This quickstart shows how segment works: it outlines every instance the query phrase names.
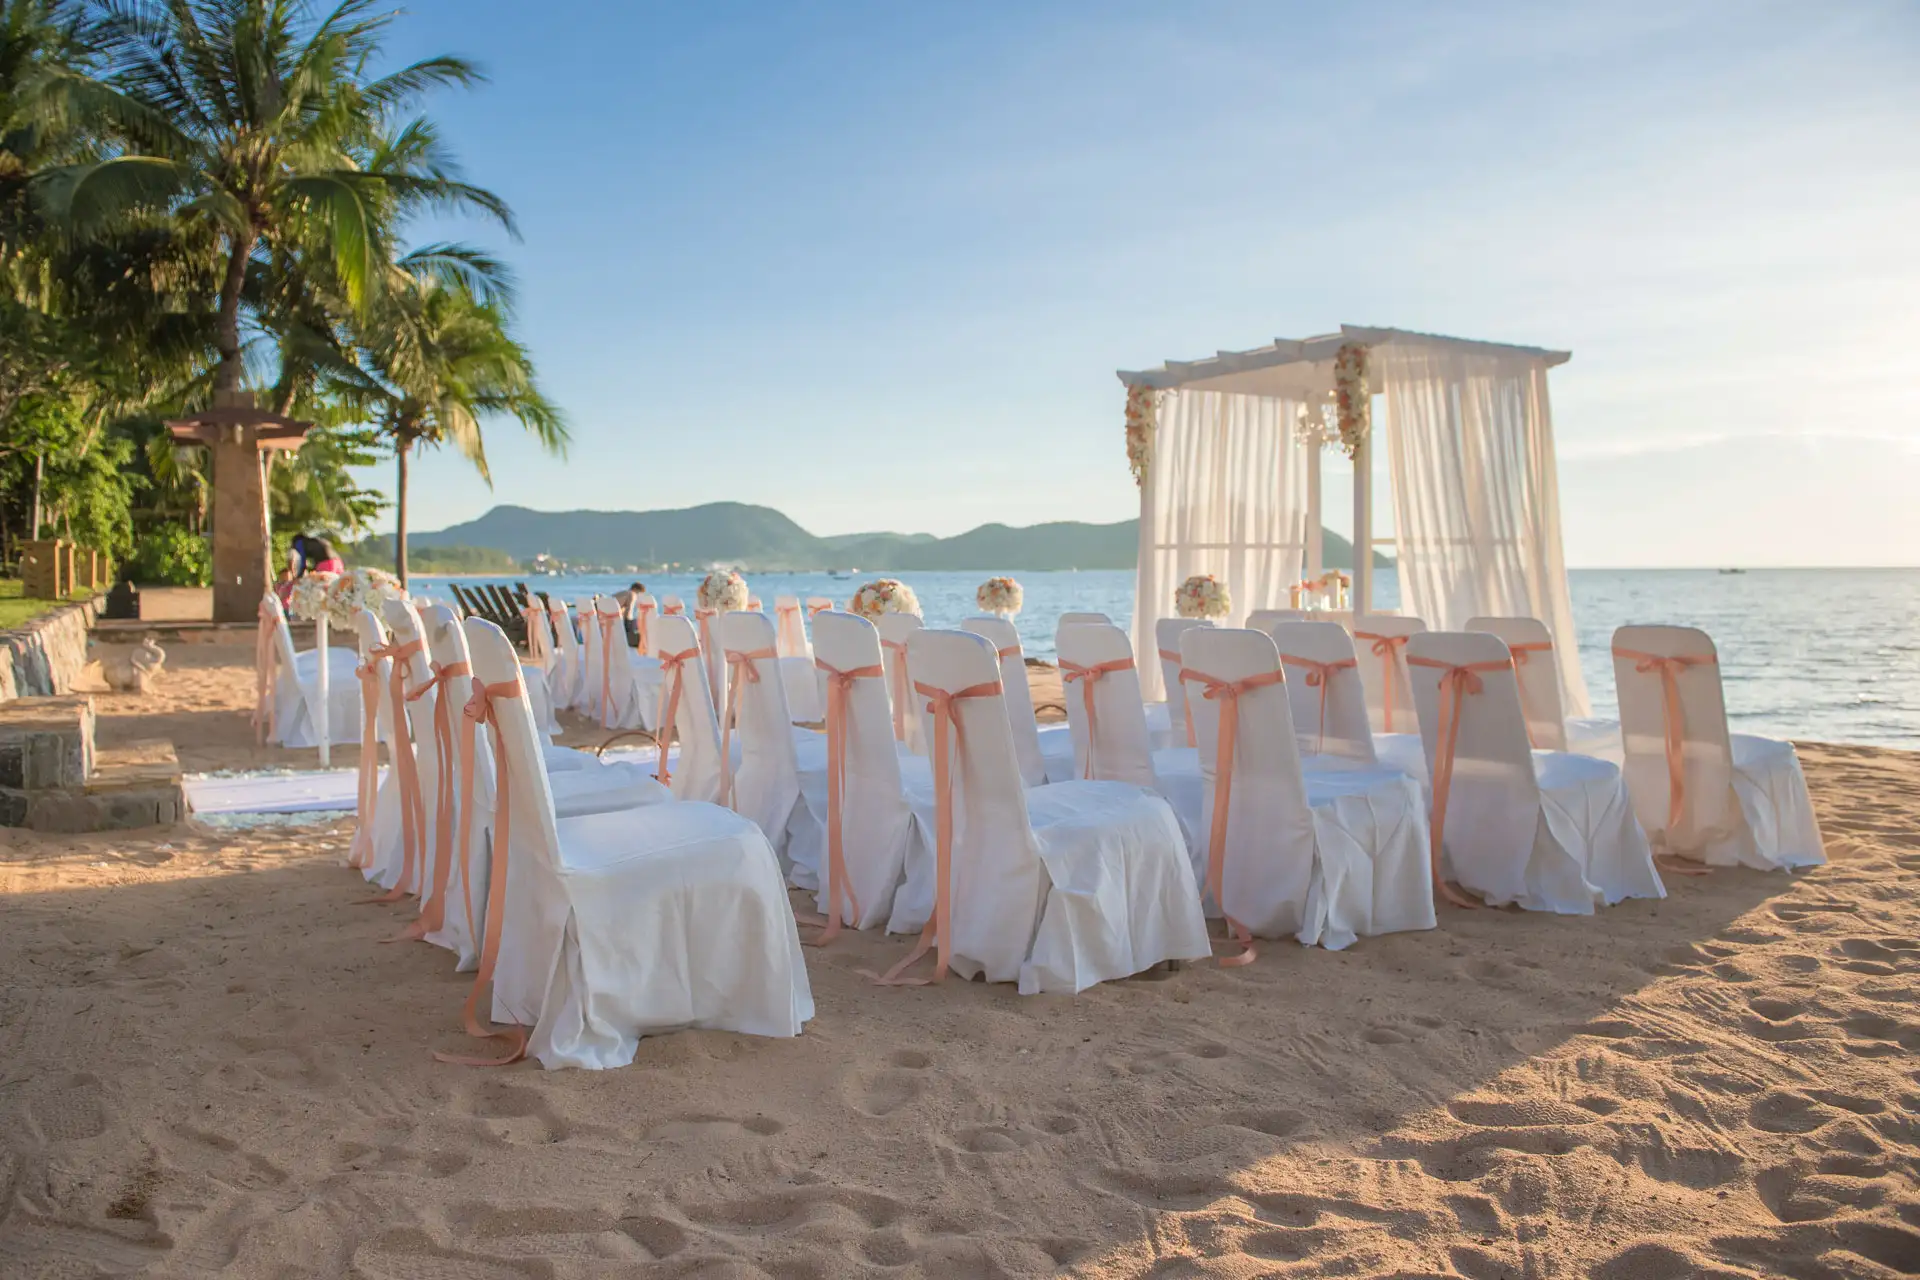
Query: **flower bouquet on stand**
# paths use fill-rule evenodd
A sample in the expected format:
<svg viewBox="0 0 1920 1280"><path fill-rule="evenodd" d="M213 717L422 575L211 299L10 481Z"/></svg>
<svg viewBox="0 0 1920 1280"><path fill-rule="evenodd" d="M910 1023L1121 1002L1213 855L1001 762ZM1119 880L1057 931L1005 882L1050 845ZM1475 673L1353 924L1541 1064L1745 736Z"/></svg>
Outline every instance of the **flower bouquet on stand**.
<svg viewBox="0 0 1920 1280"><path fill-rule="evenodd" d="M976 591L976 603L983 612L1009 620L1020 612L1023 602L1023 589L1017 581L1010 577L993 577L982 583Z"/></svg>
<svg viewBox="0 0 1920 1280"><path fill-rule="evenodd" d="M921 608L911 587L895 579L877 579L860 587L848 603L848 611L871 621L885 614L909 614L921 616Z"/></svg>
<svg viewBox="0 0 1920 1280"><path fill-rule="evenodd" d="M1174 600L1177 615L1182 618L1197 619L1217 619L1227 616L1231 609L1231 596L1226 586L1211 575L1195 575L1186 579L1176 590Z"/></svg>
<svg viewBox="0 0 1920 1280"><path fill-rule="evenodd" d="M698 587L696 595L698 607L718 613L741 611L748 609L751 598L747 584L739 573L729 570L715 570L707 575Z"/></svg>

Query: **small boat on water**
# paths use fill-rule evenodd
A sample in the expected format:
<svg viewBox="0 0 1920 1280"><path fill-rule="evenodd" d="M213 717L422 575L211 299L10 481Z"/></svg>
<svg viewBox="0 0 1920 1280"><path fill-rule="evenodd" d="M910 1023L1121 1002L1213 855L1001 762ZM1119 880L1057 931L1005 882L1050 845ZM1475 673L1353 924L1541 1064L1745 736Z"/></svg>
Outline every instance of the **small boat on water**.
<svg viewBox="0 0 1920 1280"><path fill-rule="evenodd" d="M1722 575L1744 575L1747 571L1741 568L1723 568L1718 571Z"/></svg>

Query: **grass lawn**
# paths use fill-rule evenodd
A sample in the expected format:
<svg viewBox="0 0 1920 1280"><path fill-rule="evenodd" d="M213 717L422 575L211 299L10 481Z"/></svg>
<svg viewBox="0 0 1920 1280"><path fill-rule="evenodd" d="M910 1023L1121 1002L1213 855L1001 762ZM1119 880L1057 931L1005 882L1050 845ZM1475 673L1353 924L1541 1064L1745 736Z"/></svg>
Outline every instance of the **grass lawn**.
<svg viewBox="0 0 1920 1280"><path fill-rule="evenodd" d="M87 598L92 592L83 591L69 596L66 601L23 598L23 583L18 579L0 579L0 630L13 629L30 619L70 601Z"/></svg>

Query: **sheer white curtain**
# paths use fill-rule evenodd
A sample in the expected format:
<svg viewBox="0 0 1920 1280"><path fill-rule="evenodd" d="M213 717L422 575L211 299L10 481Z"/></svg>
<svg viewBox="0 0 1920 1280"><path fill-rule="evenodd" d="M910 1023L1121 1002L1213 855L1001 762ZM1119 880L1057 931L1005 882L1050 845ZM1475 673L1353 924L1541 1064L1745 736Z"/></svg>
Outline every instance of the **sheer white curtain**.
<svg viewBox="0 0 1920 1280"><path fill-rule="evenodd" d="M1386 400L1385 438L1390 461L1402 607L1437 630L1457 630L1474 615L1535 617L1545 623L1554 637L1566 715L1588 716L1591 706L1580 666L1563 558L1557 477L1545 364L1537 358L1387 343L1374 348L1370 364Z"/></svg>
<svg viewBox="0 0 1920 1280"><path fill-rule="evenodd" d="M1253 609L1286 605L1288 588L1302 573L1306 505L1304 454L1295 442L1294 425L1300 405L1296 400L1183 390L1161 395L1153 457L1141 495L1140 540L1132 637L1144 697L1152 701L1164 697L1164 679L1155 655L1154 621L1171 615L1174 589L1190 574L1211 573L1228 585L1234 609L1223 625L1236 626Z"/></svg>

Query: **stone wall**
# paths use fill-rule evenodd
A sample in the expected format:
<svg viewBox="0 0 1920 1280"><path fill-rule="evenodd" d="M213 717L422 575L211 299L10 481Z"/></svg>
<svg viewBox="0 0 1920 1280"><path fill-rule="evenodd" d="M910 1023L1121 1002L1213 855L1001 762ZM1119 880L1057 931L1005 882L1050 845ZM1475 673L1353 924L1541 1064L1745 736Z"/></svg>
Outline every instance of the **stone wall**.
<svg viewBox="0 0 1920 1280"><path fill-rule="evenodd" d="M0 662L0 703L20 697L60 695L68 693L88 661L88 631L103 601L103 596L82 602L63 606L31 619L13 631L0 633L0 642L6 646L5 662Z"/></svg>

